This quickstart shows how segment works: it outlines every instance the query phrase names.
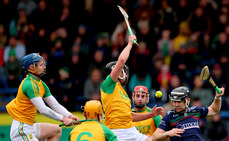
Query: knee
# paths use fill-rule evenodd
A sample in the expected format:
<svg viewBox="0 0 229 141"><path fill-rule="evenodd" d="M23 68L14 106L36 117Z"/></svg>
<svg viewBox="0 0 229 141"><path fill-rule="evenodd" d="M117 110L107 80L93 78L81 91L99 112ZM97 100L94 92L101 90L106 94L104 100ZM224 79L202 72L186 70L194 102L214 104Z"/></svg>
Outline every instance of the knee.
<svg viewBox="0 0 229 141"><path fill-rule="evenodd" d="M61 135L62 133L62 128L58 126L57 129L57 131L56 131L58 135Z"/></svg>

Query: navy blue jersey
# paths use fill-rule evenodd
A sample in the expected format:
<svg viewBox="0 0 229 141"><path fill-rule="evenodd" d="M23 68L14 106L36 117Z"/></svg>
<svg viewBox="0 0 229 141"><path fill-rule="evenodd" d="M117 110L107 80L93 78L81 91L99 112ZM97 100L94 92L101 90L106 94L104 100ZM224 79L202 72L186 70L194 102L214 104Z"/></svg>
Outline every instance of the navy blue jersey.
<svg viewBox="0 0 229 141"><path fill-rule="evenodd" d="M193 106L194 107L188 108L188 112L186 113L179 114L174 111L175 110L168 111L168 112L163 118L159 126L159 128L165 130L163 131L168 131L174 128L184 129L185 131L182 135L181 133L181 137L170 137L171 141L203 141L198 121L201 118L206 117L208 113L208 108L201 107L197 107Z"/></svg>

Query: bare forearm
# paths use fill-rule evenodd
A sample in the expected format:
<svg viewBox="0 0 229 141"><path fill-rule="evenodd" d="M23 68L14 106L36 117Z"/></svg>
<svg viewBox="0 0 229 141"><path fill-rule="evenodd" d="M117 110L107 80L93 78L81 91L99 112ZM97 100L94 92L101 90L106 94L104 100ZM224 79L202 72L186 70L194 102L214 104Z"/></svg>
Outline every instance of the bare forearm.
<svg viewBox="0 0 229 141"><path fill-rule="evenodd" d="M128 43L128 44L123 50L120 55L118 59L118 61L123 61L124 65L125 63L129 57L130 52L132 48L133 43Z"/></svg>
<svg viewBox="0 0 229 141"><path fill-rule="evenodd" d="M132 114L133 120L132 118L133 122L135 122L145 120L151 117L149 113L139 114L132 112Z"/></svg>
<svg viewBox="0 0 229 141"><path fill-rule="evenodd" d="M170 137L175 137L173 136L181 137L181 134L185 133L184 132L184 130L183 129L173 128L172 130L166 131L163 130L159 128L157 128L153 135L153 141L162 141L168 139Z"/></svg>
<svg viewBox="0 0 229 141"><path fill-rule="evenodd" d="M225 89L223 87L221 88L220 89L221 93L219 94L216 90L216 94L214 100L210 106L208 108L208 116L214 116L215 115L219 112L221 108L221 102L222 104L221 100L222 102L221 98L224 94Z"/></svg>
<svg viewBox="0 0 229 141"><path fill-rule="evenodd" d="M153 141L162 141L166 140L167 136L166 133L157 133L155 134L154 132L152 139L153 137Z"/></svg>
<svg viewBox="0 0 229 141"><path fill-rule="evenodd" d="M211 105L210 106L211 109L216 113L218 113L220 111L221 107L221 100L222 102L221 97L218 98L215 98Z"/></svg>

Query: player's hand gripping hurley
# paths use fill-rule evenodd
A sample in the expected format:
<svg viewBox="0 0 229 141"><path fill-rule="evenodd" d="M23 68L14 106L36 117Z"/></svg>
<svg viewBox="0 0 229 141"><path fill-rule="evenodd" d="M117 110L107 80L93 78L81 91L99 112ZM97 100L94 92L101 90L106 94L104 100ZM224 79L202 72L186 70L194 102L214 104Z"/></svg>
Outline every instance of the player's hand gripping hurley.
<svg viewBox="0 0 229 141"><path fill-rule="evenodd" d="M128 28L128 30L131 36L132 34L133 36L133 33L128 21L128 17L129 17L125 10L121 7L118 5L118 7L124 17L126 23ZM133 42L133 43L138 46L139 46L139 45L135 39Z"/></svg>
<svg viewBox="0 0 229 141"><path fill-rule="evenodd" d="M73 123L78 123L76 122L82 123L80 122L85 122L87 120L80 120L78 121L73 121ZM63 123L59 124L59 127L66 126L64 125L66 124Z"/></svg>
<svg viewBox="0 0 229 141"><path fill-rule="evenodd" d="M200 80L204 81L202 80L208 80L218 93L221 94L221 92L217 85L215 83L211 76L209 71L208 66L205 66L202 70L200 76Z"/></svg>

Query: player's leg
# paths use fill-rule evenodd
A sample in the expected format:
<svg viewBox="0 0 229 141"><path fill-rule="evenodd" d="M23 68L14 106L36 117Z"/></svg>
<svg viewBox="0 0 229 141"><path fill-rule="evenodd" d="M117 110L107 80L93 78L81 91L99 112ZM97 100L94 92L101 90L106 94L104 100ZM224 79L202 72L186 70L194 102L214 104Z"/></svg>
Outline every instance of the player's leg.
<svg viewBox="0 0 229 141"><path fill-rule="evenodd" d="M59 126L59 125L47 123L37 123L35 124L36 132L36 137L40 139L38 140L42 140L46 139L46 141L59 141L60 138L62 133L62 129Z"/></svg>
<svg viewBox="0 0 229 141"><path fill-rule="evenodd" d="M151 141L153 140L149 138L151 137L147 137L146 135L140 133L135 127L130 127L132 128L122 129L111 129L112 132L116 135L118 140L121 141Z"/></svg>
<svg viewBox="0 0 229 141"><path fill-rule="evenodd" d="M35 131L32 125L26 124L13 119L12 125L11 126L10 135L11 141L38 141L38 140L35 136Z"/></svg>

